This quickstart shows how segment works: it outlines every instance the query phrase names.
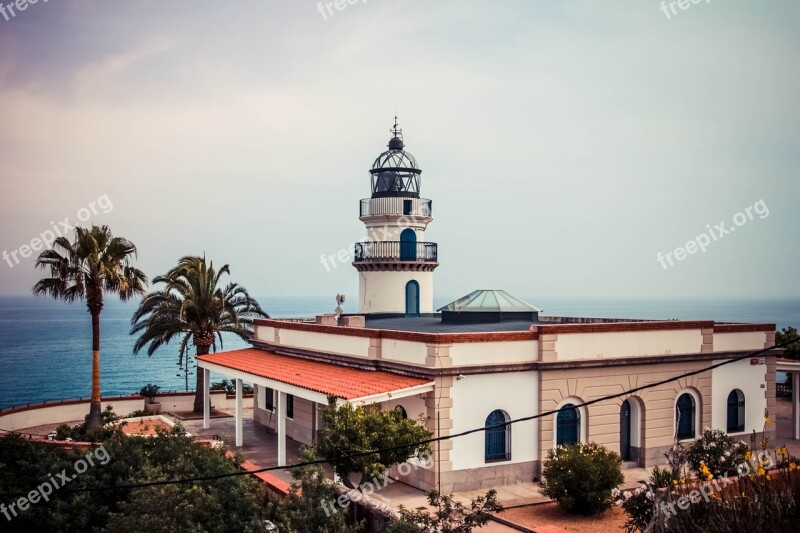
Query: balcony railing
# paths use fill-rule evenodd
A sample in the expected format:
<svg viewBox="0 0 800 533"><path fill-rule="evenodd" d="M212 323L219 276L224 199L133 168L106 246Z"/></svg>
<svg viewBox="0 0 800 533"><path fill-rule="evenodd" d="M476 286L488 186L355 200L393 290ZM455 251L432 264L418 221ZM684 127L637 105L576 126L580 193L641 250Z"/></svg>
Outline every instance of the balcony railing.
<svg viewBox="0 0 800 533"><path fill-rule="evenodd" d="M399 261L422 262L437 262L437 243L425 242L373 241L375 242L362 242L356 243L354 252L355 262L376 262Z"/></svg>
<svg viewBox="0 0 800 533"><path fill-rule="evenodd" d="M393 215L399 217L405 216L412 217L428 217L432 216L432 203L431 199L413 198L389 197L383 198L368 198L360 200L360 207L359 216Z"/></svg>

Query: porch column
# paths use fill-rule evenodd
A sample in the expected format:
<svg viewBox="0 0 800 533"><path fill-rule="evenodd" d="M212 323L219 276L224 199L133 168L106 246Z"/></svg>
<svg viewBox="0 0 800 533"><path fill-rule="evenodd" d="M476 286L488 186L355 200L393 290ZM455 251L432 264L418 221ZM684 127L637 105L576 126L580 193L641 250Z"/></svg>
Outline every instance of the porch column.
<svg viewBox="0 0 800 533"><path fill-rule="evenodd" d="M236 387L235 414L235 433L236 447L241 447L243 443L243 424L242 403L243 405L242 396L242 380L237 378L235 381Z"/></svg>
<svg viewBox="0 0 800 533"><path fill-rule="evenodd" d="M277 411L278 415L277 422L278 444L278 466L286 466L286 422L287 396L285 392L278 391L277 398Z"/></svg>
<svg viewBox="0 0 800 533"><path fill-rule="evenodd" d="M790 374L792 378L792 427L793 439L797 440L800 439L800 371L795 371Z"/></svg>
<svg viewBox="0 0 800 533"><path fill-rule="evenodd" d="M203 368L203 384L204 382L203 399L204 404L203 413L203 429L209 429L210 427L210 370ZM198 371L200 370L198 367Z"/></svg>

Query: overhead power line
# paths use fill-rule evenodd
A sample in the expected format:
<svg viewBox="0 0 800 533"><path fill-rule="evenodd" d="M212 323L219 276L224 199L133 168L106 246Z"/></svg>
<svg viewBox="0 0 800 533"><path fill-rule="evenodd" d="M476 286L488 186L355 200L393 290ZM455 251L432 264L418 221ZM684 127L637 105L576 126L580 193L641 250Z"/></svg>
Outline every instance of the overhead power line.
<svg viewBox="0 0 800 533"><path fill-rule="evenodd" d="M233 477L324 464L336 463L343 460L357 458L385 452L411 448L462 437L469 435L557 414L562 409L554 409L492 425L475 428L450 435L435 437L402 445L346 454L333 458L318 459L296 463L292 465L266 467L255 470L240 471L217 475L129 484L112 487L108 486L101 487L67 488L61 489L52 494L64 494L128 490L157 486L213 481ZM573 408L584 407L608 400L615 399L696 375L749 358L757 357L776 348L782 348L796 342L796 338L756 351L742 355L696 370L683 373L676 376L591 400L578 404L573 404ZM27 492L0 492L0 497L26 496Z"/></svg>

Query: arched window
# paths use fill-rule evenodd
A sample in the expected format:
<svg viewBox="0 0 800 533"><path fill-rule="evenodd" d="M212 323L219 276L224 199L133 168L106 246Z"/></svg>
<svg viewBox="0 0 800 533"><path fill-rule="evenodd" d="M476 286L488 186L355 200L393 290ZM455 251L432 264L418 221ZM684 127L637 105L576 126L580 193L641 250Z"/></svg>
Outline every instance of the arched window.
<svg viewBox="0 0 800 533"><path fill-rule="evenodd" d="M506 461L511 459L511 424L501 425L509 421L507 414L501 410L494 410L487 418L485 424L485 461L489 462Z"/></svg>
<svg viewBox="0 0 800 533"><path fill-rule="evenodd" d="M559 411L556 418L557 432L556 445L564 445L575 444L580 442L580 413L574 404L568 403L563 406Z"/></svg>
<svg viewBox="0 0 800 533"><path fill-rule="evenodd" d="M696 405L694 397L688 393L684 393L678 399L676 406L676 413L677 435L677 439L688 439L695 438L696 434L695 427Z"/></svg>
<svg viewBox="0 0 800 533"><path fill-rule="evenodd" d="M744 432L745 406L745 398L743 393L740 389L735 389L729 393L727 401L727 432L729 433Z"/></svg>
<svg viewBox="0 0 800 533"><path fill-rule="evenodd" d="M394 411L398 413L399 414L401 419L407 419L408 417L406 410L400 405L398 405L394 407Z"/></svg>

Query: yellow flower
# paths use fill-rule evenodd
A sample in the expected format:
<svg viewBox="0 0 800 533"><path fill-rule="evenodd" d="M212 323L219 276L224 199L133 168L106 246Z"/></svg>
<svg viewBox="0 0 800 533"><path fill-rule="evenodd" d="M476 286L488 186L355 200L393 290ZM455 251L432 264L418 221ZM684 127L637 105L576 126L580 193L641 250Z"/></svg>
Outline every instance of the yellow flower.
<svg viewBox="0 0 800 533"><path fill-rule="evenodd" d="M768 425L772 423L769 417L767 417L769 416L765 417L764 422L765 425Z"/></svg>
<svg viewBox="0 0 800 533"><path fill-rule="evenodd" d="M788 455L788 451L785 445L784 444L780 450L780 451L782 455Z"/></svg>
<svg viewBox="0 0 800 533"><path fill-rule="evenodd" d="M769 481L771 481L772 477L771 479L770 475L766 475L766 479Z"/></svg>
<svg viewBox="0 0 800 533"><path fill-rule="evenodd" d="M748 450L745 454L745 460L748 461L750 460L751 456L751 452L749 451Z"/></svg>
<svg viewBox="0 0 800 533"><path fill-rule="evenodd" d="M797 466L795 462L790 462L789 466L791 470L796 470L797 468Z"/></svg>

